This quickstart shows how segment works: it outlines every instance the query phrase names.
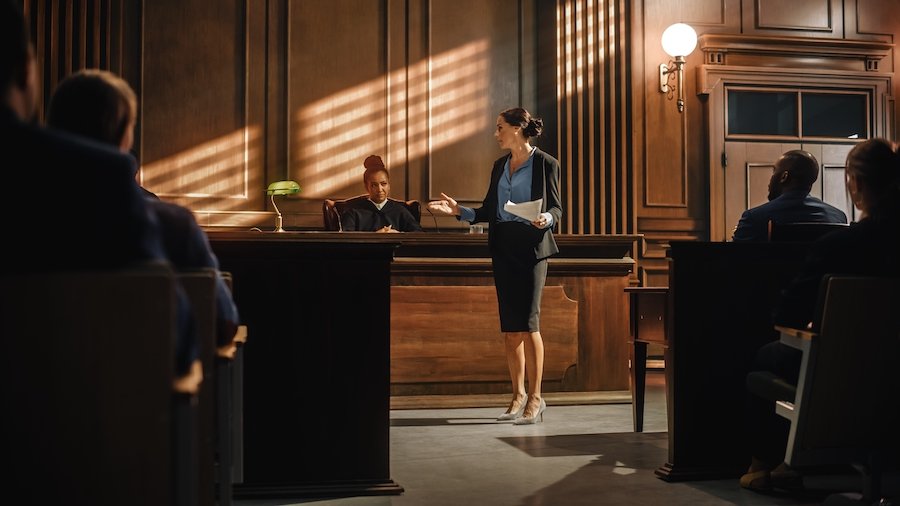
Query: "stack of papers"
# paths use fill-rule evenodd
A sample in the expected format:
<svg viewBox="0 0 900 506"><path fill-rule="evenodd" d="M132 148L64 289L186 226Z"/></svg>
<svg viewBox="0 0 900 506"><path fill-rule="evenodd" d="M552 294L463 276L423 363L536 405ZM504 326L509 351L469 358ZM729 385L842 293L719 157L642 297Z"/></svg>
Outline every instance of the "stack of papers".
<svg viewBox="0 0 900 506"><path fill-rule="evenodd" d="M538 199L538 200L520 203L516 204L508 200L504 206L504 210L509 213L520 217L532 222L538 219L541 212L542 204L542 199Z"/></svg>

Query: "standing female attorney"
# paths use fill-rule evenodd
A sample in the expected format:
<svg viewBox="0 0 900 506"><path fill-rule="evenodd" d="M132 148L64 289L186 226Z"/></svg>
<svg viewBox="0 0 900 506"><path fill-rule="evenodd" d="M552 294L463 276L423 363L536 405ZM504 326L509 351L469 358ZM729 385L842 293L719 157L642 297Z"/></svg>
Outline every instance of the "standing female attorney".
<svg viewBox="0 0 900 506"><path fill-rule="evenodd" d="M530 139L541 134L543 123L540 118L533 118L524 108L512 108L499 113L495 135L501 149L511 152L494 162L488 192L480 208L474 209L459 205L454 199L442 193L443 200L433 201L428 204L430 210L457 216L471 223L489 222L488 239L498 300L501 330L505 335L505 347L514 395L507 410L497 420L515 420L516 425L531 424L541 421L546 404L541 395L544 352L539 325L540 302L547 272L547 258L559 251L550 228L558 223L562 214L559 189L560 167L556 159L530 144ZM504 206L508 201L519 203L542 199L541 213L533 222L505 211ZM526 372L531 394L526 396L525 383Z"/></svg>

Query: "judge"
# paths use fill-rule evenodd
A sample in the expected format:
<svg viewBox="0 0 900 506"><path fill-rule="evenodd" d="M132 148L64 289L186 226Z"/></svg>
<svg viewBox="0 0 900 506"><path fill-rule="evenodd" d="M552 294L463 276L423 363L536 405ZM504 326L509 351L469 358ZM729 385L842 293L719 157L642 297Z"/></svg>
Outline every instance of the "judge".
<svg viewBox="0 0 900 506"><path fill-rule="evenodd" d="M423 232L422 227L405 206L399 202L389 199L390 186L389 173L381 158L376 155L371 155L364 160L365 171L363 177L365 187L369 198L354 203L341 214L341 223L343 231L362 231L387 233L404 232Z"/></svg>

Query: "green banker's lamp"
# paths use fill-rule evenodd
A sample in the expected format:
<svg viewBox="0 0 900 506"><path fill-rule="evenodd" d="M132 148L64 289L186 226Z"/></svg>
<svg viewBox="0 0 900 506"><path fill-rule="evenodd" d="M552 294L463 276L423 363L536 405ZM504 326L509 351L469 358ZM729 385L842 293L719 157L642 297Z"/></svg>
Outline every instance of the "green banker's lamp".
<svg viewBox="0 0 900 506"><path fill-rule="evenodd" d="M276 212L276 225L275 232L286 232L283 228L283 218L275 202L275 196L291 195L299 193L301 189L298 183L292 180L285 180L271 183L266 190L267 195L269 195L273 206Z"/></svg>

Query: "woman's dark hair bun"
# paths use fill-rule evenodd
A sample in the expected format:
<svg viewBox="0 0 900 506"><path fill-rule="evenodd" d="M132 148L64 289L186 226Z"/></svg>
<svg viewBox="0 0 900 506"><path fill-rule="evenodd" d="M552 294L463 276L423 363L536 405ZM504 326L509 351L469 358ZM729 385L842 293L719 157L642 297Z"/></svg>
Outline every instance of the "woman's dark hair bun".
<svg viewBox="0 0 900 506"><path fill-rule="evenodd" d="M524 127L523 133L525 136L530 138L534 137L538 137L541 135L543 128L543 122L541 118L534 118L533 116L530 120L525 128Z"/></svg>

